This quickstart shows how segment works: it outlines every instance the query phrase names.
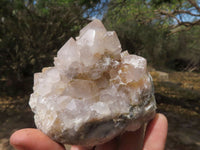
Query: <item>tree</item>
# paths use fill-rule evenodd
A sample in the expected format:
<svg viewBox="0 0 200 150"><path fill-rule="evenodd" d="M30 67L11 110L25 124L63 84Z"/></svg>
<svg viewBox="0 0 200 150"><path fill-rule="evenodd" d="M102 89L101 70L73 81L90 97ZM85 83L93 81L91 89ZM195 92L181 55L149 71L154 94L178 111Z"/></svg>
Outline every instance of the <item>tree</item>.
<svg viewBox="0 0 200 150"><path fill-rule="evenodd" d="M198 23L200 19L199 15L200 13L198 9L199 5L199 1L177 0L179 1L171 0L127 0L124 1L120 0L112 1L109 3L107 12L105 15L103 20L108 29L116 30L120 39L122 46L124 50L129 49L131 53L133 53L144 56L148 60L150 64L159 69L166 67L179 70L199 70L200 62L199 54L200 50L197 43L200 43L199 40L200 29ZM189 18L189 15L195 16L193 18ZM165 14L162 12L166 12ZM186 16L186 12L188 12Z"/></svg>
<svg viewBox="0 0 200 150"><path fill-rule="evenodd" d="M198 25L200 25L200 0L146 0L115 0L117 1L111 0L109 4L109 10L107 14L110 17L114 20L116 20L116 23L122 22L126 20L133 19L138 23L141 24L146 24L153 23L161 26L164 27L170 28L170 33L175 33L184 30L188 30L192 27Z"/></svg>
<svg viewBox="0 0 200 150"><path fill-rule="evenodd" d="M91 10L101 1L99 0L54 0L16 0L12 1L6 0L1 0L0 3L0 67L1 65L0 72L1 76L0 79L4 78L6 80L13 83L12 87L17 87L16 83L23 83L27 77L32 79L33 73L40 71L42 67L47 66L52 66L53 58L60 47L71 37L77 35L81 27L87 23L88 23L86 11L87 12Z"/></svg>
<svg viewBox="0 0 200 150"><path fill-rule="evenodd" d="M172 23L171 26L171 33L175 33L184 30L188 30L192 28L193 26L200 25L200 1L198 0L183 0L173 1L171 0L167 6L163 5L165 6L162 5L154 10L154 13L158 15L161 19L162 17L165 19L171 19L175 21L175 23ZM156 1L158 0L154 0ZM171 7L170 5L171 3Z"/></svg>

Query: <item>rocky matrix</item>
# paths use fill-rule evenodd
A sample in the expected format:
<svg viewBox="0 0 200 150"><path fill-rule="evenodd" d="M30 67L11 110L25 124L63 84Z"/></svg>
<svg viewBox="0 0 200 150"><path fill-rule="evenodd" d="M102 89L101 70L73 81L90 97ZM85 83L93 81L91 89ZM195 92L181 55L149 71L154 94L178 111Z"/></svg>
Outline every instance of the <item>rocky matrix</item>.
<svg viewBox="0 0 200 150"><path fill-rule="evenodd" d="M43 68L42 73L34 73L34 91L31 95L29 103L35 115L34 117L37 128L56 141L65 144L81 145L86 146L91 146L103 143L108 141L127 130L136 131L140 126L154 117L156 106L151 78L147 71L147 63L145 59L139 56L134 55L130 55L127 51L121 52L122 51L119 39L114 31L107 31L102 23L98 20L94 20L81 30L79 35L76 39L70 38L58 52L54 60L55 66L51 67Z"/></svg>

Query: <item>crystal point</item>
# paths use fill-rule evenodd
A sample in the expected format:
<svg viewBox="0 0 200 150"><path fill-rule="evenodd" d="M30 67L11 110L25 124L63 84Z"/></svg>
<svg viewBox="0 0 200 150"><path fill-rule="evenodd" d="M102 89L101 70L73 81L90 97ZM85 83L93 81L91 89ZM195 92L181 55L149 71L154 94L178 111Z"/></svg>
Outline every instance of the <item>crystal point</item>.
<svg viewBox="0 0 200 150"><path fill-rule="evenodd" d="M87 25L82 29L81 28L80 33L79 37L80 37L85 34L85 32L89 31L90 30L96 31L100 33L100 32L105 33L107 32L104 26L100 20L96 19L94 20Z"/></svg>
<svg viewBox="0 0 200 150"><path fill-rule="evenodd" d="M60 143L87 146L93 146L107 142L125 131L135 131L155 116L156 104L154 97L153 86L150 75L147 71L147 61L142 57L134 55L130 55L127 51L122 52L121 45L116 33L113 31L107 31L102 23L98 20L94 20L81 30L79 35L76 39L70 38L58 52L54 60L55 66L44 68L41 73L34 74L34 83L33 92L31 95L29 103L33 112L36 113L34 117L36 126L43 132L51 138Z"/></svg>

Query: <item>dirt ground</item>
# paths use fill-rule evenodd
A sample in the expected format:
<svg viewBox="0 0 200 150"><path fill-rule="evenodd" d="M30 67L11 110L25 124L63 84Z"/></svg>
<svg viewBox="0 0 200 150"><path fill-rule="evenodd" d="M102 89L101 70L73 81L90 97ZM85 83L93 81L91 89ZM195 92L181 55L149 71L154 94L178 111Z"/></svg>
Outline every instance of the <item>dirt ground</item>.
<svg viewBox="0 0 200 150"><path fill-rule="evenodd" d="M196 150L200 149L200 74L194 73L186 73L174 72L170 73L168 78L163 80L157 80L157 74L151 73L154 79L155 91L156 99L158 104L158 108L157 112L164 113L167 117L169 122L169 126L168 135L166 146L166 150ZM28 106L28 102L29 96L21 97L12 97L4 96L0 98L0 150L14 150L9 144L9 138L12 133L17 130L23 128L27 128L34 127L33 114Z"/></svg>
<svg viewBox="0 0 200 150"><path fill-rule="evenodd" d="M166 146L166 150L200 150L200 74L196 73L180 72L173 72L168 74L169 78L163 81L157 80L159 78L152 74L154 80L155 90L155 94L158 106L157 112L161 112L167 116L169 124L168 136Z"/></svg>

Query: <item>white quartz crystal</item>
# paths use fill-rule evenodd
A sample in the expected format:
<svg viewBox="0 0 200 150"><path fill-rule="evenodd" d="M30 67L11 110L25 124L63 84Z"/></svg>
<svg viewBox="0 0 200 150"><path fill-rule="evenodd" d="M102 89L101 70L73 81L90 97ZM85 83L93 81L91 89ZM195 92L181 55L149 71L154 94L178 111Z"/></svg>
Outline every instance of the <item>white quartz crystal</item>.
<svg viewBox="0 0 200 150"><path fill-rule="evenodd" d="M100 20L94 20L81 30L79 35L76 39L70 38L58 52L54 60L55 66L42 69L41 73L34 74L34 91L31 95L29 104L35 114L34 118L37 127L50 137L56 141L65 144L74 144L86 146L92 146L106 142L127 130L135 131L143 124L154 117L156 106L151 78L147 71L147 63L145 59L139 56L131 55L126 51L122 52L121 46L117 34L113 31L107 31Z"/></svg>

